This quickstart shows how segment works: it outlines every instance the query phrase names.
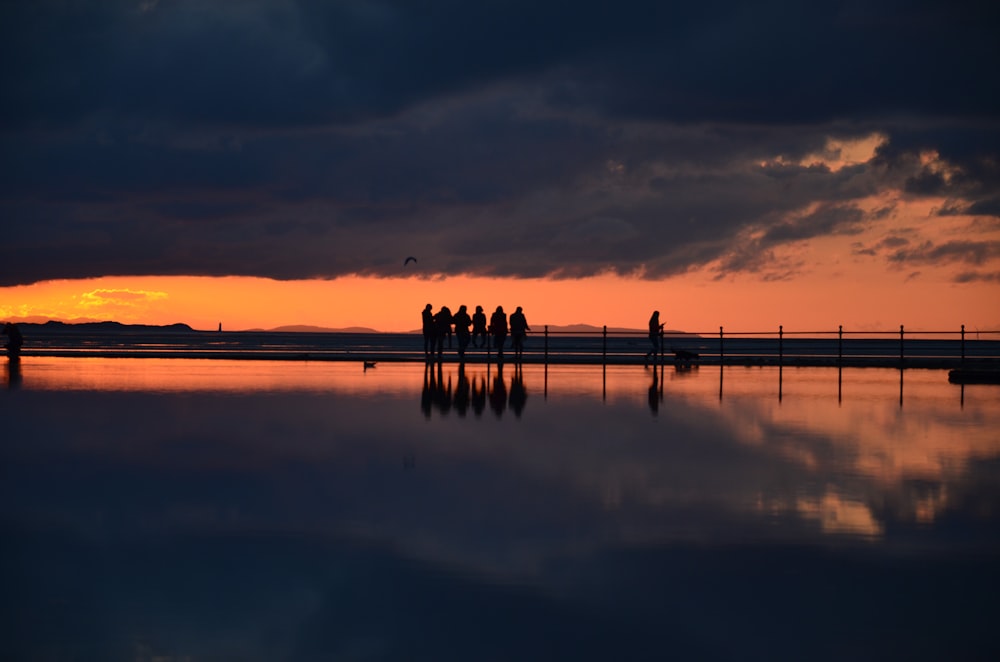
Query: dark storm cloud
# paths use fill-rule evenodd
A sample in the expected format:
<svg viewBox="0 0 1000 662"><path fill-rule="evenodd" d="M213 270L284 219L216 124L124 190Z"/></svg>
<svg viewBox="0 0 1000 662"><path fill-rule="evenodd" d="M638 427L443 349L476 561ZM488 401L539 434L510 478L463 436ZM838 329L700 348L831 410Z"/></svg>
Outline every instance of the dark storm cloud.
<svg viewBox="0 0 1000 662"><path fill-rule="evenodd" d="M832 233L850 234L890 213L862 215L855 201L887 189L949 198L941 212L996 216L1000 173L1000 82L985 74L998 64L997 12L989 3L712 2L674 7L662 2L580 3L497 2L143 1L43 1L0 3L0 182L0 204L7 240L0 244L1 284L113 274L242 274L283 278L328 277L349 273L396 275L401 254L419 254L426 273L575 277L607 271L657 277L717 262L725 270L793 274L797 265L765 270L771 252L786 244ZM872 162L837 168L805 158L826 151L829 140L852 140L877 133L886 139Z"/></svg>

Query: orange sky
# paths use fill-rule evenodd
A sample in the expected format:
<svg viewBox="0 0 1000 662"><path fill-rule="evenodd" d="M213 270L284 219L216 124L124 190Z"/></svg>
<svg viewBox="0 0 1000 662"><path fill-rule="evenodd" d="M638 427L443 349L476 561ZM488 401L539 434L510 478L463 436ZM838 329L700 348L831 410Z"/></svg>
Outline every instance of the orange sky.
<svg viewBox="0 0 1000 662"><path fill-rule="evenodd" d="M954 283L944 279L910 279L904 274L884 274L878 279L866 278L860 271L848 276L822 272L788 281L764 282L752 278L713 280L708 274L694 273L657 282L608 276L581 280L501 280L461 277L438 279L376 279L351 277L325 281L277 281L257 278L145 277L119 277L72 281L52 281L26 286L0 288L0 318L9 319L115 320L125 323L167 324L182 321L198 329L213 330L221 322L227 331L301 324L331 327L364 326L383 331L407 331L419 328L420 312L425 303L452 307L483 305L488 311L501 304L508 312L522 305L531 325L583 323L643 328L653 308L659 309L668 329L713 333L721 325L733 331L768 331L782 324L786 330L835 330L840 323L848 330L892 330L903 324L914 330L957 330L962 323L969 329L1000 330L1000 283Z"/></svg>

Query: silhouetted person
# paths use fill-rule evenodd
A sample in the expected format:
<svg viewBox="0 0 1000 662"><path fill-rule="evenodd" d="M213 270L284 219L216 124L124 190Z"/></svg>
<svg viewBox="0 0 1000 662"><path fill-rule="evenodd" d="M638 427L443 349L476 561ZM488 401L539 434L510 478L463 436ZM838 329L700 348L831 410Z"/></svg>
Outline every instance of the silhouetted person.
<svg viewBox="0 0 1000 662"><path fill-rule="evenodd" d="M472 317L472 342L473 346L486 347L488 343L488 338L487 319L485 314L481 305L477 305L476 310ZM481 337L481 343L477 345L476 339Z"/></svg>
<svg viewBox="0 0 1000 662"><path fill-rule="evenodd" d="M510 317L510 331L513 348L515 352L515 359L520 362L523 352L523 346L526 334L530 330L525 315L523 314L522 307L518 306L515 311Z"/></svg>
<svg viewBox="0 0 1000 662"><path fill-rule="evenodd" d="M525 405L527 398L527 394L523 379L523 373L520 367L517 366L511 381L509 397L509 406L516 416L520 417Z"/></svg>
<svg viewBox="0 0 1000 662"><path fill-rule="evenodd" d="M498 306L491 316L489 330L494 340L494 345L497 350L498 363L503 361L503 351L508 331L507 317L501 306Z"/></svg>
<svg viewBox="0 0 1000 662"><path fill-rule="evenodd" d="M464 361L465 351L469 344L471 339L469 326L472 324L472 319L468 314L466 305L461 305L453 317L454 330L457 339L458 349L458 353L460 361Z"/></svg>
<svg viewBox="0 0 1000 662"><path fill-rule="evenodd" d="M434 321L434 317L431 304L429 302L422 311L422 328L424 343L425 358L430 361L434 350L436 335L436 330Z"/></svg>
<svg viewBox="0 0 1000 662"><path fill-rule="evenodd" d="M664 324L659 322L659 311L654 311L648 323L649 340L651 345L651 350L646 354L645 361L648 363L651 357L654 361L660 349L660 334L663 330Z"/></svg>
<svg viewBox="0 0 1000 662"><path fill-rule="evenodd" d="M442 356L445 338L451 336L453 317L451 311L447 306L444 306L434 315L433 320L436 332L436 343L438 360L440 360Z"/></svg>
<svg viewBox="0 0 1000 662"><path fill-rule="evenodd" d="M3 334L8 336L8 341L5 346L9 357L14 359L19 357L23 343L23 338L17 324L8 322L3 326Z"/></svg>

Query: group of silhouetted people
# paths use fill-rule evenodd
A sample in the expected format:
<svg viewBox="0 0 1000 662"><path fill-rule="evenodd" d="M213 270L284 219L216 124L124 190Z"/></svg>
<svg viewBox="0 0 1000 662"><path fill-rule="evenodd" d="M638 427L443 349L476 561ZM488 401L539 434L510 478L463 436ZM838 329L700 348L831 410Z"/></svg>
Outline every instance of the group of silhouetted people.
<svg viewBox="0 0 1000 662"><path fill-rule="evenodd" d="M504 349L508 334L511 338L511 345L515 352L516 360L520 361L523 354L524 341L530 328L521 307L517 307L515 312L511 314L509 320L501 305L497 307L488 320L482 306L476 306L475 312L470 316L465 305L461 305L454 314L447 306L442 306L435 314L431 304L427 303L422 313L422 326L425 356L428 361L433 360L435 353L439 361L442 356L446 340L449 349L452 345L452 336L456 338L459 360L464 361L466 349L470 347L488 349L492 338L492 346L496 349L498 362L504 361Z"/></svg>

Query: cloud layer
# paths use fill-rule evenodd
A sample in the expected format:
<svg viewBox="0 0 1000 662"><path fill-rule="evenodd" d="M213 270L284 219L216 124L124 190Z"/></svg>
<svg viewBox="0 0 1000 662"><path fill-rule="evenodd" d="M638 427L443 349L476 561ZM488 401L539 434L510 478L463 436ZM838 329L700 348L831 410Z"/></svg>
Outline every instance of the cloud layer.
<svg viewBox="0 0 1000 662"><path fill-rule="evenodd" d="M318 0L38 2L0 5L0 135L1 285L101 275L252 275L289 279L359 274L400 276L404 257L418 254L421 273L575 277L607 272L658 277L710 266L721 274L751 272L772 279L801 267L772 258L785 246L814 238L872 232L904 201L934 200L941 219L967 218L965 237L950 243L926 237L860 242L857 252L916 269L938 256L961 264L965 280L995 279L1000 203L1000 83L988 73L1000 62L995 36L1000 14L990 3L835 2L701 3L695 8L658 2L575 3L572 8L537 2L322 2ZM844 147L861 141L872 147L853 161Z"/></svg>

